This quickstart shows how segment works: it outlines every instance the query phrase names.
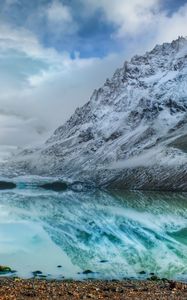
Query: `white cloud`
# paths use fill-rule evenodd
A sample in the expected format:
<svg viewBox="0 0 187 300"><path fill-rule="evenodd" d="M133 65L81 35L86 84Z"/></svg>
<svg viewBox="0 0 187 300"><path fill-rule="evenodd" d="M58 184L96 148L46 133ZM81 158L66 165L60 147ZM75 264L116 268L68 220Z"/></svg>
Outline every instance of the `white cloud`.
<svg viewBox="0 0 187 300"><path fill-rule="evenodd" d="M183 5L180 9L172 14L168 14L168 10L163 10L164 0L133 0L129 1L113 0L87 0L85 4L85 0L82 0L86 7L88 12L92 12L97 10L98 8L102 9L106 20L116 25L117 26L117 30L113 37L120 39L125 41L125 37L128 37L136 39L143 37L146 42L144 45L144 50L148 47L152 47L156 43L160 43L168 41L175 39L180 35L187 36L187 4Z"/></svg>
<svg viewBox="0 0 187 300"><path fill-rule="evenodd" d="M48 62L51 62L59 60L60 56L57 52L57 51L52 48L49 48L45 49L40 43L35 35L30 31L23 28L13 28L13 27L1 22L0 25L0 49L6 51L8 50L6 49L12 49L25 53L25 54L34 58L38 58L43 59Z"/></svg>
<svg viewBox="0 0 187 300"><path fill-rule="evenodd" d="M53 23L64 22L62 23L66 22L68 23L73 21L72 15L71 14L70 9L69 7L64 5L58 1L56 0L54 0L47 8L46 13L49 20L50 21L55 22Z"/></svg>
<svg viewBox="0 0 187 300"><path fill-rule="evenodd" d="M154 29L156 33L155 35L156 37L155 42L159 42L160 43L165 42L169 42L174 39L181 35L185 37L187 36L187 4L183 5L178 11L174 13L170 16L167 16L167 14L162 14L157 16L154 26Z"/></svg>
<svg viewBox="0 0 187 300"><path fill-rule="evenodd" d="M43 12L41 12L41 15L45 16L48 22L48 31L52 33L53 34L53 38L57 39L63 37L61 36L66 35L74 33L77 31L78 27L77 23L74 20L72 16L72 12L69 6L65 5L58 0L53 0L50 4L43 8Z"/></svg>
<svg viewBox="0 0 187 300"><path fill-rule="evenodd" d="M160 4L161 0L133 0L129 1L113 0L88 0L85 2L85 0L82 0L83 4L84 2L88 10L97 10L98 8L102 9L105 15L106 19L110 22L114 23L118 26L118 30L117 35L121 37L125 34L137 34L141 31L145 30L145 29L154 19L156 14L159 13Z"/></svg>
<svg viewBox="0 0 187 300"><path fill-rule="evenodd" d="M17 145L21 146L42 141L59 125L60 125L73 113L77 106L81 106L88 100L92 93L93 89L98 87L104 82L105 78L115 70L116 66L121 64L122 58L118 55L111 54L103 59L97 58L81 58L77 54L73 60L68 53L58 53L53 49L45 49L33 34L23 29L13 29L3 23L0 29L0 61L1 65L0 76L0 87L1 91L0 98L0 126L1 130L0 139L0 145Z"/></svg>
<svg viewBox="0 0 187 300"><path fill-rule="evenodd" d="M9 25L0 22L0 87L1 91L0 98L0 145L25 145L34 143L46 138L57 126L62 124L73 112L77 106L84 104L89 98L94 88L99 87L104 81L106 77L110 77L115 69L122 64L125 59L129 58L129 54L141 53L158 43L175 39L179 35L187 35L187 4L172 15L168 15L166 11L160 10L161 0L133 0L129 1L115 0L82 0L88 15L101 8L107 21L111 22L117 26L116 34L112 38L120 40L124 45L128 36L128 44L124 53L111 54L103 58L80 58L78 54L73 60L68 53L58 53L54 48L44 48L32 32L23 28L13 28ZM58 1L53 1L51 5L45 7L42 12L48 20L50 29L54 34L57 30L59 35L70 28L70 33L77 28L70 9ZM10 50L11 60L8 56ZM2 61L4 65L3 70Z"/></svg>

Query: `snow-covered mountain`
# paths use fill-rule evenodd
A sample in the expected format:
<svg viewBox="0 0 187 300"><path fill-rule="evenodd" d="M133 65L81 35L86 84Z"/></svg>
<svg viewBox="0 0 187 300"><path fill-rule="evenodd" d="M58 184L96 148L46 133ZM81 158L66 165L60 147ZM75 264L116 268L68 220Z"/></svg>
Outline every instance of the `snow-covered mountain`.
<svg viewBox="0 0 187 300"><path fill-rule="evenodd" d="M187 39L180 37L171 43L166 43L157 46L151 51L142 56L135 56L121 68L116 70L111 80L107 79L104 85L100 89L95 90L88 103L77 109L70 119L63 125L57 129L41 148L24 150L15 160L12 165L28 174L46 175L70 178L74 180L87 180L95 184L115 188L148 189L187 190Z"/></svg>

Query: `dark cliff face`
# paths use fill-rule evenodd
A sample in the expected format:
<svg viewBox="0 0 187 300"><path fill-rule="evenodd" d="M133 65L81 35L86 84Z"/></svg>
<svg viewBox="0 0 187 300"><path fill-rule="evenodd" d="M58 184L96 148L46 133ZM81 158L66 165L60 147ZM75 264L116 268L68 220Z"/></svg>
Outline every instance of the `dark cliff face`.
<svg viewBox="0 0 187 300"><path fill-rule="evenodd" d="M62 126L58 128L43 146L39 149L22 153L17 157L13 164L28 174L63 176L93 181L97 184L121 188L164 189L176 189L187 190L186 175L187 154L184 140L187 126L187 39L179 38L178 40L158 46L151 51L142 56L134 56L130 62L125 62L124 66L116 71L111 79L107 79L104 86L94 92L89 102L82 107L77 109L70 119ZM176 182L171 182L173 171L176 177Z"/></svg>

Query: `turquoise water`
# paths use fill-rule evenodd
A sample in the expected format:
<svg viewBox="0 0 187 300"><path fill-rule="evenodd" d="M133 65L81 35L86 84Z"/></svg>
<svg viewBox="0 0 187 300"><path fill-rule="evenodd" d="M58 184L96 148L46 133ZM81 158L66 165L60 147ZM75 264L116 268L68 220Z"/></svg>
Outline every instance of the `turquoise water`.
<svg viewBox="0 0 187 300"><path fill-rule="evenodd" d="M33 271L39 270L49 278L72 278L76 279L93 278L115 278L119 279L124 277L143 278L149 277L152 272L158 276L187 281L187 194L139 192L107 193L99 191L84 193L76 193L71 191L59 193L37 189L16 189L11 191L0 191L0 264L9 266L17 271L16 275L26 278L31 277ZM86 270L90 270L94 272L86 275L81 273ZM143 270L146 274L141 275Z"/></svg>

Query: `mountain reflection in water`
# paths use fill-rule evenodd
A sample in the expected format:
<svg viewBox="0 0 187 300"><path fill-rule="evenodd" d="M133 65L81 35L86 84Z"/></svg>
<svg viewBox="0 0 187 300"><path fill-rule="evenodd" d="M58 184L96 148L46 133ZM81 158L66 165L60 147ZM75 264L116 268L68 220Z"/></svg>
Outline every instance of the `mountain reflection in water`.
<svg viewBox="0 0 187 300"><path fill-rule="evenodd" d="M172 193L136 192L123 192L107 193L99 191L84 193L75 193L71 191L59 193L37 189L16 189L12 191L1 191L0 196L0 264L9 266L17 271L17 275L24 277L32 277L32 271L39 270L50 278L68 278L81 279L91 277L105 279L132 277L138 278L149 277L152 272L160 277L187 280L187 194ZM95 272L86 275L80 274L87 269Z"/></svg>

